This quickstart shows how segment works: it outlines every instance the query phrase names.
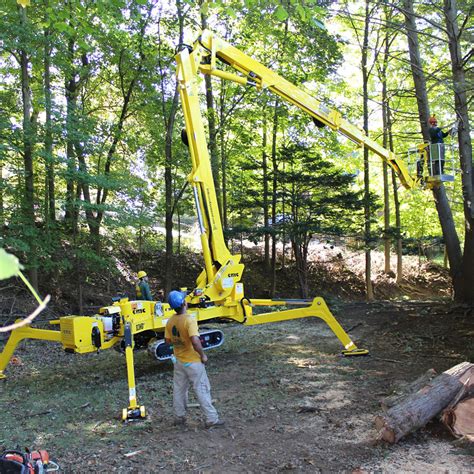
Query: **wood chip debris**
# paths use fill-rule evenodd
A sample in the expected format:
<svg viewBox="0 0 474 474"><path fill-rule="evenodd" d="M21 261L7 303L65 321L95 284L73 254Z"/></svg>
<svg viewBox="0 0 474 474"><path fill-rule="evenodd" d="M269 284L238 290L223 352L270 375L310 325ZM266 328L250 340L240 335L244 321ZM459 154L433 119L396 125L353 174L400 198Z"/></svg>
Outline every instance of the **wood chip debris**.
<svg viewBox="0 0 474 474"><path fill-rule="evenodd" d="M124 454L125 457L129 458L139 454L143 453L143 450L136 450L138 451L134 451L127 453Z"/></svg>

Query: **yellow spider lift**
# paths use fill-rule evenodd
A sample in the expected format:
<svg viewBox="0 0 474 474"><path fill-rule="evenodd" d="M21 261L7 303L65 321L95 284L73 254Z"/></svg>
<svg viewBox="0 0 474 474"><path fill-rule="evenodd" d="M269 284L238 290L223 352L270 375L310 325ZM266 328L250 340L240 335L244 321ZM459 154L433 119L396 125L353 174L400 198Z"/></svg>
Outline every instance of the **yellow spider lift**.
<svg viewBox="0 0 474 474"><path fill-rule="evenodd" d="M185 119L186 133L192 164L192 171L188 178L194 193L205 267L196 279L196 287L187 296L189 311L200 322L208 320L233 320L248 326L308 317L320 318L329 326L344 348L342 352L345 356L368 355L368 350L358 348L334 317L323 299L318 296L312 300L248 299L245 295L241 280L244 268L239 255L232 255L225 244L213 180L198 92L198 80L201 74L207 74L246 85L269 90L308 113L318 126L327 126L377 154L393 168L405 187L412 188L420 182L420 178L412 176L401 159L366 136L363 131L344 120L338 111L329 109L307 93L208 31L204 31L192 47L183 46L176 56L178 85ZM0 356L0 378L5 377L4 371L19 342L24 339L38 339L59 342L67 352L85 353L108 349L119 344L125 351L129 393L129 404L122 414L123 420L145 418L145 408L139 405L136 393L133 359L133 348L147 345L150 353L160 360L171 358L171 351L162 338L167 321L174 312L166 303L146 301L133 301L123 298L103 308L95 316L64 316L50 323L60 329L40 329L27 326L16 329L12 332ZM223 340L221 331L213 330L200 334L205 349L219 346ZM258 306L266 307L283 306L293 308L254 314L253 308ZM238 75L217 68L217 60L235 69Z"/></svg>

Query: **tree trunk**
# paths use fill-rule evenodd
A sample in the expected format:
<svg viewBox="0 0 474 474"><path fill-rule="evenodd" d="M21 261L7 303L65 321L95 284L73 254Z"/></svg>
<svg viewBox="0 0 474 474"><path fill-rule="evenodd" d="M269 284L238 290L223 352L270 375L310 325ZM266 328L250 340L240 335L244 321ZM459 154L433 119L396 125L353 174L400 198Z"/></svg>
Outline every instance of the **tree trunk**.
<svg viewBox="0 0 474 474"><path fill-rule="evenodd" d="M0 226L2 229L5 224L4 215L4 193L5 181L3 177L3 168L2 163L4 158L3 153L4 152L0 151Z"/></svg>
<svg viewBox="0 0 474 474"><path fill-rule="evenodd" d="M19 50L21 74L21 81L23 116L23 138L24 178L25 193L23 199L23 212L26 224L30 229L27 234L29 247L28 254L29 276L30 282L34 288L38 289L37 256L36 233L36 228L34 204L34 180L33 157L34 135L34 124L36 120L36 116L32 111L32 94L30 85L29 68L29 60L26 49L23 48ZM27 27L27 23L26 8L18 7L19 11L21 28L26 31Z"/></svg>
<svg viewBox="0 0 474 474"><path fill-rule="evenodd" d="M143 63L141 63L137 69L135 77L131 80L125 95L123 98L121 113L115 129L115 133L113 137L112 143L108 151L106 161L104 167L104 176L107 177L110 175L112 163L114 158L117 147L122 135L122 132L132 95L137 82L141 74ZM100 249L100 230L104 214L104 210L103 209L108 197L109 188L105 185L104 187L99 187L97 191L96 202L98 206L95 218L92 223L88 220L91 235L92 235L97 239L95 242L95 249L98 253Z"/></svg>
<svg viewBox="0 0 474 474"><path fill-rule="evenodd" d="M117 123L114 129L113 139L107 154L103 173L105 177L109 177L117 148L120 142L124 125L128 114L129 108L133 93L137 84L141 78L145 56L143 50L143 40L150 13L150 7L148 11L148 17L141 24L139 39L139 44L137 53L140 58L140 61L132 79L131 79L126 91L122 87L122 96L123 100L120 115ZM108 198L109 188L107 184L102 187L98 186L96 197L97 210L96 215L92 222L88 219L90 233L94 238L94 243L95 251L99 254L101 242L100 231L104 215L104 206ZM87 56L83 54L83 65L85 68L88 64ZM121 75L120 80L121 84L125 84L125 77ZM120 67L118 72L125 75L125 71L121 72Z"/></svg>
<svg viewBox="0 0 474 474"><path fill-rule="evenodd" d="M218 206L220 212L221 220L222 222L222 198L221 191L220 172L219 157L216 138L216 112L215 112L213 95L212 80L211 76L206 74L204 77L206 93L207 116L209 131L209 148L212 171ZM201 26L204 31L207 27L207 18L205 14L201 12Z"/></svg>
<svg viewBox="0 0 474 474"><path fill-rule="evenodd" d="M181 253L181 216L180 212L179 205L176 206L176 210L178 225L178 237L177 250L177 254L180 255Z"/></svg>
<svg viewBox="0 0 474 474"><path fill-rule="evenodd" d="M172 168L173 160L171 146L168 149L166 141L172 137L172 131L168 125L166 129L165 148L165 168L164 172L165 188L165 257L164 280L164 285L165 293L168 294L171 289L173 277L172 272L173 248L173 187ZM172 104L177 104L179 96L177 88L176 88Z"/></svg>
<svg viewBox="0 0 474 474"><path fill-rule="evenodd" d="M301 298L308 298L307 270L307 262L304 251L302 242L298 242L298 238L294 238L292 243L292 247L294 252L299 286L300 288L300 294Z"/></svg>
<svg viewBox="0 0 474 474"><path fill-rule="evenodd" d="M392 186L394 199L395 215L396 241L397 268L396 275L396 283L399 284L403 281L403 246L401 232L401 222L400 207L400 203L398 195L398 179L396 175L394 170L392 168Z"/></svg>
<svg viewBox="0 0 474 474"><path fill-rule="evenodd" d="M77 228L77 220L78 216L74 190L75 186L76 167L76 163L74 151L74 138L76 133L76 105L78 84L75 77L74 54L75 44L73 39L68 40L68 65L66 69L68 71L65 76L66 115L66 156L67 164L66 187L66 193L65 214L64 218L68 231L75 235Z"/></svg>
<svg viewBox="0 0 474 474"><path fill-rule="evenodd" d="M429 142L429 130L428 126L429 110L429 106L427 94L426 82L419 51L418 34L412 0L403 0L405 20L405 25L408 42L411 68L414 81L419 115L424 142ZM433 189L433 193L447 251L450 265L450 271L454 288L458 287L462 281L462 254L459 240L444 186L442 185Z"/></svg>
<svg viewBox="0 0 474 474"><path fill-rule="evenodd" d="M178 85L176 81L171 107L167 116L165 112L165 96L163 88L163 95L163 117L165 121L166 132L165 141L165 171L164 173L165 183L165 254L164 285L165 295L171 291L174 276L173 273L173 215L174 211L172 170L173 164L172 141L176 115L179 99ZM176 2L179 30L179 35L178 44L183 44L184 28L184 21L181 0L177 0Z"/></svg>
<svg viewBox="0 0 474 474"><path fill-rule="evenodd" d="M277 173L278 169L277 158L277 144L278 122L278 116L279 100L276 99L274 107L272 138L271 158L272 164L272 191L271 214L271 219L273 232L272 237L271 262L271 285L270 296L272 299L275 295L276 289L276 276L277 254L277 236L275 232L277 207Z"/></svg>
<svg viewBox="0 0 474 474"><path fill-rule="evenodd" d="M365 269L366 291L366 297L368 301L372 301L374 297L373 287L371 279L371 251L370 247L371 231L370 189L369 188L370 179L369 168L369 152L367 147L364 147L364 212L365 224L364 228L365 240ZM364 34L362 50L362 57L361 62L363 81L363 126L364 130L367 135L369 130L368 123L369 119L368 104L368 83L369 75L367 67L369 30L370 17L369 10L369 1L366 0L365 7L365 13Z"/></svg>
<svg viewBox="0 0 474 474"><path fill-rule="evenodd" d="M401 230L401 226L400 203L398 193L398 179L393 168L391 173L392 179L392 185L394 202L395 216L396 240L397 266L396 284L401 284L403 277L402 237ZM390 105L388 105L387 114L387 121L389 144L390 150L394 151Z"/></svg>
<svg viewBox="0 0 474 474"><path fill-rule="evenodd" d="M54 171L53 148L52 121L52 103L51 80L51 42L50 38L51 32L47 27L44 32L45 45L44 46L44 85L45 107L45 136L44 141L46 170L45 203L45 221L55 222L56 218L55 207L55 190ZM45 4L47 12L49 4L47 0Z"/></svg>
<svg viewBox="0 0 474 474"><path fill-rule="evenodd" d="M144 236L143 226L140 219L139 223L138 236L138 268L139 270L143 267L142 266L143 244ZM144 207L144 203L142 199L140 211L141 216L143 213Z"/></svg>
<svg viewBox="0 0 474 474"><path fill-rule="evenodd" d="M465 69L468 60L463 57L460 43L461 37L457 22L458 9L456 0L444 0L444 9L451 61L451 66L454 89L454 100L456 112L459 119L458 136L460 159L460 164L462 172L462 183L465 226L465 232L464 251L461 266L461 275L453 281L454 285L455 299L463 302L474 303L474 183L472 155L472 145L471 140L468 107L467 84L465 74Z"/></svg>
<svg viewBox="0 0 474 474"><path fill-rule="evenodd" d="M390 257L391 253L390 220L390 200L389 191L388 168L387 162L384 159L383 164L384 217L384 258L385 262L384 269L385 273L391 273L391 268ZM387 69L390 51L390 36L387 28L385 36L385 46L382 66L379 73L382 84L382 115L383 137L383 147L388 149L388 106L389 108L387 89Z"/></svg>
<svg viewBox="0 0 474 474"><path fill-rule="evenodd" d="M263 224L264 228L267 229L270 223L269 196L269 181L270 179L268 171L267 141L267 125L266 108L264 108L263 113L262 149L262 158L263 202L263 217L264 221ZM264 237L264 267L266 272L269 273L271 268L270 261L270 233L266 230L265 229Z"/></svg>
<svg viewBox="0 0 474 474"><path fill-rule="evenodd" d="M404 436L424 426L447 406L462 387L461 376L474 365L464 362L444 372L427 384L415 392L411 394L398 404L389 409L385 414L377 416L375 420L376 427L379 431L379 437L384 440L390 443L395 443Z"/></svg>
<svg viewBox="0 0 474 474"><path fill-rule="evenodd" d="M220 152L221 173L222 179L222 222L224 231L228 229L227 196L227 161L226 152L225 129L224 122L225 124L225 109L226 99L225 95L226 88L222 82L220 98L219 115L219 130Z"/></svg>

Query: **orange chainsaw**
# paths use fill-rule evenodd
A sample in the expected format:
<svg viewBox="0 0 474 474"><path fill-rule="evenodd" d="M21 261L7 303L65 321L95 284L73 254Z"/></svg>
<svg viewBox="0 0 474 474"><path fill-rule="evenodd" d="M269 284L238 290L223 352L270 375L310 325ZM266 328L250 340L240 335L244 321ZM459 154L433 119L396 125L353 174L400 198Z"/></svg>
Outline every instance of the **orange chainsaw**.
<svg viewBox="0 0 474 474"><path fill-rule="evenodd" d="M59 466L49 459L49 453L45 450L39 450L23 452L15 450L5 450L0 457L0 474L42 474L59 470Z"/></svg>

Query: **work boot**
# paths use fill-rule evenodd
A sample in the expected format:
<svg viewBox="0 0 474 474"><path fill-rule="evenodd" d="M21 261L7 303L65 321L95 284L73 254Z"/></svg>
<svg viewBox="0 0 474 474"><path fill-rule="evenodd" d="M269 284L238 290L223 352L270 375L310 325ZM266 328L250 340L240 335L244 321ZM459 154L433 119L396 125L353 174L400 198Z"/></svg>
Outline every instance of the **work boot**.
<svg viewBox="0 0 474 474"><path fill-rule="evenodd" d="M207 422L206 421L205 426L207 429L218 428L223 427L225 424L225 422L221 420L218 420L214 422Z"/></svg>
<svg viewBox="0 0 474 474"><path fill-rule="evenodd" d="M186 424L186 418L184 417L175 417L173 423L174 426L185 426Z"/></svg>

